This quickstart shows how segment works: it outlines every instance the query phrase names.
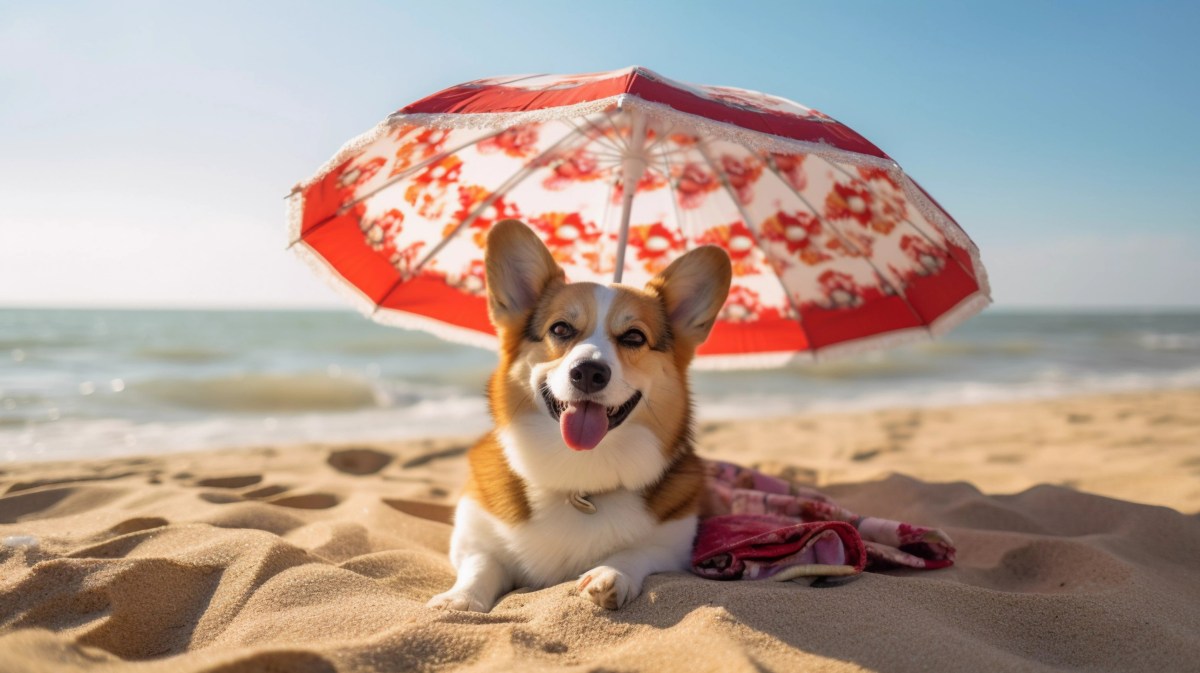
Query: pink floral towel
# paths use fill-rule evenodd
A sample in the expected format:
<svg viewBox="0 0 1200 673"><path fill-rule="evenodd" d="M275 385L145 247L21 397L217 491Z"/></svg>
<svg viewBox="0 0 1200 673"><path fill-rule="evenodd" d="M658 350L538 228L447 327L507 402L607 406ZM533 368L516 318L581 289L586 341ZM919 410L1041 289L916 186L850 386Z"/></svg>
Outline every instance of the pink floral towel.
<svg viewBox="0 0 1200 673"><path fill-rule="evenodd" d="M788 579L803 576L855 575L868 566L875 568L898 566L934 570L952 565L956 551L950 538L942 531L874 517L859 516L840 507L819 492L730 463L706 461L710 513L701 521L691 567L697 575L718 579Z"/></svg>

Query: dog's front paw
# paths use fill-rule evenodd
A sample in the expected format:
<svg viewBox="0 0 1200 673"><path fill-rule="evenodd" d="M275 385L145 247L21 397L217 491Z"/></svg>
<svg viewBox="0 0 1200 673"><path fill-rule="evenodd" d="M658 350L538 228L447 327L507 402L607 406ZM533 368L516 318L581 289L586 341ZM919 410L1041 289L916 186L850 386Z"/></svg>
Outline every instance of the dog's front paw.
<svg viewBox="0 0 1200 673"><path fill-rule="evenodd" d="M641 587L636 587L630 577L621 571L609 566L600 566L590 571L581 577L577 583L576 592L600 606L612 610L620 608L639 593Z"/></svg>
<svg viewBox="0 0 1200 673"><path fill-rule="evenodd" d="M453 610L485 613L489 611L492 606L483 602L469 592L451 590L435 596L427 602L426 607L442 610Z"/></svg>

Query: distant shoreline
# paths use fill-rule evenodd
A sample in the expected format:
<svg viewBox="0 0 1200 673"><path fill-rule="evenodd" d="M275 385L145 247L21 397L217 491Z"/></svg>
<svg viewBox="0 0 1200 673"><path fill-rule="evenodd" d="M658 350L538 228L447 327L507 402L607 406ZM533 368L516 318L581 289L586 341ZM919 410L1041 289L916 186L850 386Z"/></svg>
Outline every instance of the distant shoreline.
<svg viewBox="0 0 1200 673"><path fill-rule="evenodd" d="M85 311L108 312L165 312L236 313L259 312L360 314L352 307L332 304L327 306L321 305L202 305L190 306L168 305L135 305L109 304L84 306L65 303L61 304L0 304L0 311ZM1164 305L1160 306L1140 305L1052 306L991 304L983 313L1021 314L1106 315L1122 314L1139 315L1153 315L1200 314L1200 305Z"/></svg>
<svg viewBox="0 0 1200 673"><path fill-rule="evenodd" d="M1143 482L1170 475L1152 471L1169 467L1163 461L1195 471L1200 470L1194 453L1200 445L1200 387L1182 389L1065 396L1053 398L941 406L915 406L854 410L805 411L778 416L731 419L700 419L697 423L698 445L704 455L737 462L748 448L770 465L806 465L818 485L878 478L895 471L932 481L963 479L955 470L970 472L975 483L986 492L1010 492L1044 482L1067 483L1115 497L1167 505L1183 511L1200 511L1200 489L1184 489L1185 481L1164 491L1144 487ZM419 434L381 429L357 437L283 441L262 437L258 441L200 447L172 445L169 432L154 446L100 447L95 453L38 457L25 455L0 460L5 470L13 475L97 462L213 455L265 449L286 453L291 448L319 446L345 448L379 446L403 452L411 447L468 446L491 425L482 418L473 433L456 425L454 431ZM1146 472L1123 472L1123 468L1103 463L1104 450L1123 455L1124 447L1145 446Z"/></svg>

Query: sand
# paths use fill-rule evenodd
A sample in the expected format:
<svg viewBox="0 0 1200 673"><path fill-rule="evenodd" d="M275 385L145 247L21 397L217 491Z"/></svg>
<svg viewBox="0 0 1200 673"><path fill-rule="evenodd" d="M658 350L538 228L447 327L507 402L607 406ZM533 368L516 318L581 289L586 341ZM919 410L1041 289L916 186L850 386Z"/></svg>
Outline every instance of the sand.
<svg viewBox="0 0 1200 673"><path fill-rule="evenodd" d="M1200 391L1174 391L955 408L819 415L703 425L699 436L703 455L733 460L818 486L853 510L945 528L959 545L959 563L947 570L873 573L821 588L794 583L714 582L679 573L651 576L641 598L613 613L571 594L571 584L509 594L489 615L425 610L423 603L454 580L446 555L450 507L464 474L465 439L345 446L269 447L88 462L0 465L0 649L0 671L435 671L565 670L584 671L989 671L1061 669L1175 671L1200 670L1200 450Z"/></svg>

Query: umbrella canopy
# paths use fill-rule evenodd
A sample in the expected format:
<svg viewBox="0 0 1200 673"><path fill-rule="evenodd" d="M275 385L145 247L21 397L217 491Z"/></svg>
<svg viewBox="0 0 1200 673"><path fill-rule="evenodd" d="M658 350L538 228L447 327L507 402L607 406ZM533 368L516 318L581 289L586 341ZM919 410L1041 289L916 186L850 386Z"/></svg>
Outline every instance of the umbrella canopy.
<svg viewBox="0 0 1200 673"><path fill-rule="evenodd" d="M939 335L990 303L986 274L975 245L951 217L879 148L828 116L788 100L743 89L684 84L636 66L619 71L569 76L533 75L489 78L455 86L406 106L340 150L314 177L297 185L289 199L290 245L377 322L432 331L446 338L484 346L495 345L484 296L483 248L488 228L502 219L520 218L538 232L571 281L621 282L640 286L686 250L705 243L723 247L731 257L735 277L729 298L697 360L699 365L758 366L846 353Z"/></svg>

